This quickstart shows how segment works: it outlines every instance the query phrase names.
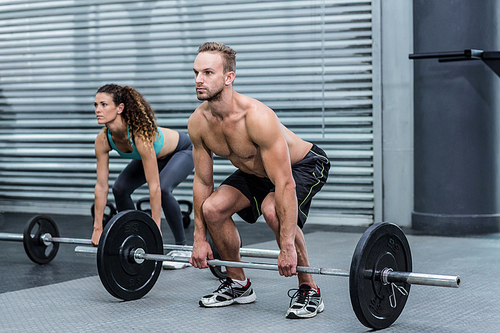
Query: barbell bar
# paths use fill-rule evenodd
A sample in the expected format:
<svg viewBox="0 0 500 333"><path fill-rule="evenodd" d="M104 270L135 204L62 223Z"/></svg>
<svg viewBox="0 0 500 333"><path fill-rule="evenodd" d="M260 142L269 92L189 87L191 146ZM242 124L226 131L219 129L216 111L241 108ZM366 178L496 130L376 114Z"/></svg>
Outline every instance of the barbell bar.
<svg viewBox="0 0 500 333"><path fill-rule="evenodd" d="M350 270L297 266L297 272L348 277L351 302L354 312L362 324L373 329L387 328L399 317L405 305L412 284L443 287L458 288L461 283L460 277L455 275L444 275L412 272L411 254L408 242L403 232L397 225L390 223L377 223L367 229L358 242L352 258ZM171 261L188 262L189 258L172 255L164 255L161 237L153 220L147 214L137 211L128 211L116 215L104 230L97 249L78 246L74 251L80 255L97 255L97 265L100 278L105 288L111 295L124 300L132 300L140 298L150 291L156 282L161 270L161 262L166 260ZM208 265L214 265L278 271L278 265L260 263L227 261L214 259L208 261Z"/></svg>
<svg viewBox="0 0 500 333"><path fill-rule="evenodd" d="M11 241L22 242L23 240L23 236L22 234L8 233L0 233L0 240L7 241Z"/></svg>
<svg viewBox="0 0 500 333"><path fill-rule="evenodd" d="M383 271L378 272L379 279L386 284L399 282L418 285L422 285L442 287L459 288L460 282L460 276L422 273L404 272L394 271L385 267ZM142 248L132 249L129 255L137 264L142 264L145 260L156 261L166 261L181 262L185 263L189 262L190 258L182 256L150 254L145 252ZM264 270L279 271L278 266L274 264L247 262L238 262L215 259L210 259L206 261L210 265ZM296 272L303 273L348 277L350 276L350 271L342 269L296 266ZM76 246L75 253L80 256L95 257L98 252L98 248L94 247ZM371 276L372 272L366 272L367 276Z"/></svg>
<svg viewBox="0 0 500 333"><path fill-rule="evenodd" d="M240 248L240 256L245 256L259 258L264 258L277 259L280 251L274 250L270 250L251 248ZM174 245L164 244L163 247L164 250L179 251L192 251L192 246L182 245Z"/></svg>

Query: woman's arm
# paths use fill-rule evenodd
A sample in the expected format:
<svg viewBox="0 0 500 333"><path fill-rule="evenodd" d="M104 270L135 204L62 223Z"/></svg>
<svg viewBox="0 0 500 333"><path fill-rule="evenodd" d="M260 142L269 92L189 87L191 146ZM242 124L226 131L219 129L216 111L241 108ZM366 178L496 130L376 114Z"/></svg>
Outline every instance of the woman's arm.
<svg viewBox="0 0 500 333"><path fill-rule="evenodd" d="M97 177L94 193L95 197L94 210L94 228L92 236L92 243L95 247L98 245L100 236L103 229L103 216L107 201L109 187L108 183L109 175L109 153L110 149L105 136L105 129L97 135L95 142L96 167Z"/></svg>
<svg viewBox="0 0 500 333"><path fill-rule="evenodd" d="M155 221L161 233L161 192L157 159L153 147L149 144L145 144L143 139L142 139L135 135L135 142L136 148L140 155L142 160L144 170L145 178L149 188L151 212L153 220Z"/></svg>

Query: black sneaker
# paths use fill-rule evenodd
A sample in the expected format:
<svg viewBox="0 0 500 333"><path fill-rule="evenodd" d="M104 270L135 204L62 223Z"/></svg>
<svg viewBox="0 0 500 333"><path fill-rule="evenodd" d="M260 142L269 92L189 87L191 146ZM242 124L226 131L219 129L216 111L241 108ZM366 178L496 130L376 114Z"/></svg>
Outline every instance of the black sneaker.
<svg viewBox="0 0 500 333"><path fill-rule="evenodd" d="M324 306L320 292L318 286L318 291L313 290L309 285L303 284L297 289L291 289L288 291L288 295L291 299L290 303L290 307L286 314L286 318L293 319L307 318L311 318L315 316L324 310ZM296 291L291 297L290 294L291 291ZM295 299L295 301L292 305L292 303Z"/></svg>
<svg viewBox="0 0 500 333"><path fill-rule="evenodd" d="M247 286L242 286L234 281L230 278L226 278L225 280L220 279L221 285L214 292L201 298L198 305L205 307L218 307L230 305L234 303L243 304L253 303L256 299L256 295L251 287L251 283L249 279L247 279Z"/></svg>

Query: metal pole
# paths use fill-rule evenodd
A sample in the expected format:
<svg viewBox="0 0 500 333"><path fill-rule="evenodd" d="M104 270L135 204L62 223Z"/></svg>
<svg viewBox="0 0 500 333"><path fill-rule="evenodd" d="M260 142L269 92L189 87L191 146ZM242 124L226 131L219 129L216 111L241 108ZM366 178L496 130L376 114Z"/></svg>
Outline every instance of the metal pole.
<svg viewBox="0 0 500 333"><path fill-rule="evenodd" d="M75 253L78 255L88 257L95 257L97 254L97 250L99 250L95 247L79 246L78 245L75 249Z"/></svg>
<svg viewBox="0 0 500 333"><path fill-rule="evenodd" d="M90 239L69 238L59 237L53 237L48 232L40 237L43 243L48 246L51 242L58 243L62 243L84 245L93 245ZM280 251L272 250L268 250L249 248L240 248L240 255L252 257L263 258L277 259ZM22 234L8 233L0 233L0 240L7 241L14 241L23 242L23 238L24 238ZM192 246L174 245L164 244L163 246L164 250L173 251L171 250L182 251L192 251Z"/></svg>
<svg viewBox="0 0 500 333"><path fill-rule="evenodd" d="M49 242L60 243L73 244L88 245L92 245L92 240L88 239L78 238L73 238L55 237L50 237ZM43 237L42 240L44 240Z"/></svg>
<svg viewBox="0 0 500 333"><path fill-rule="evenodd" d="M386 283L399 282L403 282L411 284L458 288L460 284L460 276L428 274L424 273L403 272L393 271L388 268L376 273L380 275L380 280ZM208 260L208 265L257 269L278 271L278 266L274 264L255 263L247 262L238 262L219 260ZM140 264L145 260L164 261L189 262L190 258L177 256L144 253L144 249L135 249L132 257ZM350 277L350 272L346 270L330 268L322 268L297 266L297 272L304 273ZM79 246L74 249L77 254L87 256L95 256L97 253L97 248L92 248ZM367 276L372 276L372 272L368 272Z"/></svg>
<svg viewBox="0 0 500 333"><path fill-rule="evenodd" d="M53 237L49 234L45 234L41 236L42 241L47 242L63 243L72 244L89 245L93 245L90 239L67 238L59 237Z"/></svg>
<svg viewBox="0 0 500 333"><path fill-rule="evenodd" d="M18 241L22 242L23 240L23 236L22 234L6 233L0 233L0 240L9 241Z"/></svg>
<svg viewBox="0 0 500 333"><path fill-rule="evenodd" d="M272 250L268 250L249 248L240 248L240 255L245 256L263 258L277 259L280 251ZM169 251L173 250L182 251L192 251L192 246L174 245L164 244L162 249Z"/></svg>
<svg viewBox="0 0 500 333"><path fill-rule="evenodd" d="M457 288L459 287L461 282L459 276L442 275L422 273L392 271L387 273L387 282L404 282L410 284L422 285L435 286Z"/></svg>
<svg viewBox="0 0 500 333"><path fill-rule="evenodd" d="M240 255L245 256L264 258L277 259L280 251L269 250L265 250L248 248L240 248ZM75 252L80 255L87 256L93 256L97 254L97 248L92 248L80 246L75 248ZM163 248L166 250L192 251L192 246L172 245L164 244ZM185 258L187 257L175 257L178 258ZM165 259L161 259L158 261L167 260ZM174 261L173 259L168 261ZM183 261L182 259L178 261Z"/></svg>
<svg viewBox="0 0 500 333"><path fill-rule="evenodd" d="M88 245L92 245L91 240L89 239L67 238L57 237L53 237L48 233L39 236L43 243L48 246L51 243L64 243L73 244ZM23 234L7 233L0 233L0 240L7 241L14 241L23 242L24 238Z"/></svg>

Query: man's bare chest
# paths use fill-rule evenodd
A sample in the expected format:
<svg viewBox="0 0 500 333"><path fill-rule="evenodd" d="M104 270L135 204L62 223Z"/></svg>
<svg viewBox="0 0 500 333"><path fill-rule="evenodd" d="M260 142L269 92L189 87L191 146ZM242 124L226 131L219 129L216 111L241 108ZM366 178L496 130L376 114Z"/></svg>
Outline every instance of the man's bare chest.
<svg viewBox="0 0 500 333"><path fill-rule="evenodd" d="M229 158L230 160L237 159L242 161L252 159L258 154L258 147L254 145L245 132L230 132L221 130L214 133L205 142L210 150L215 154L219 156Z"/></svg>

